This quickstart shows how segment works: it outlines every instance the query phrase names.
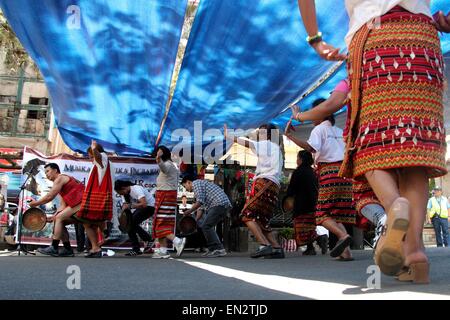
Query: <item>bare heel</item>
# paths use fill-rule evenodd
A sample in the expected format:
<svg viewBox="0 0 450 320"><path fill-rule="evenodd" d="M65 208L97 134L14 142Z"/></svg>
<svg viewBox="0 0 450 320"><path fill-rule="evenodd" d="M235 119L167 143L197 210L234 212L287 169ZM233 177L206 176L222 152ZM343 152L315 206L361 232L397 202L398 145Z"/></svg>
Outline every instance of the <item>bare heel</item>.
<svg viewBox="0 0 450 320"><path fill-rule="evenodd" d="M398 275L398 280L401 281L412 281L413 283L422 284L426 284L430 283L429 274L429 263L425 262L422 262L418 263L412 263L409 267L408 271L406 271Z"/></svg>

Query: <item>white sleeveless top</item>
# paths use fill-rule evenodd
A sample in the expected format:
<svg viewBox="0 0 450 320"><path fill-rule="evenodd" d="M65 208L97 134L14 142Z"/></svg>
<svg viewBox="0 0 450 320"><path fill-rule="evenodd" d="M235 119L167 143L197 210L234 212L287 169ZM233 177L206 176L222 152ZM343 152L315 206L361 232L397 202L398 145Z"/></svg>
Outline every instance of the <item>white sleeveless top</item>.
<svg viewBox="0 0 450 320"><path fill-rule="evenodd" d="M346 0L346 8L350 19L349 30L345 40L348 47L354 35L364 24L372 21L375 18L382 16L394 7L398 5L415 14L423 14L432 17L430 9L430 0Z"/></svg>

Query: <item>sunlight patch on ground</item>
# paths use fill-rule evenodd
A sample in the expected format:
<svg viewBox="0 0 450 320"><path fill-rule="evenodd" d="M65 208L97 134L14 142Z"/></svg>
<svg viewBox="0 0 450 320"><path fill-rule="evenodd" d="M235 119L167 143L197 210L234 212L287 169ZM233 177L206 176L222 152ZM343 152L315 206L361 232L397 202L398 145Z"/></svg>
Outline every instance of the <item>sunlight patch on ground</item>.
<svg viewBox="0 0 450 320"><path fill-rule="evenodd" d="M224 267L199 262L189 261L180 259L178 260L191 266L198 268L226 277L233 278L255 285L269 289L310 299L325 300L397 300L401 299L410 300L449 300L450 296L446 295L406 291L382 292L376 289L371 289L344 284L312 280L307 280L282 276L252 273Z"/></svg>

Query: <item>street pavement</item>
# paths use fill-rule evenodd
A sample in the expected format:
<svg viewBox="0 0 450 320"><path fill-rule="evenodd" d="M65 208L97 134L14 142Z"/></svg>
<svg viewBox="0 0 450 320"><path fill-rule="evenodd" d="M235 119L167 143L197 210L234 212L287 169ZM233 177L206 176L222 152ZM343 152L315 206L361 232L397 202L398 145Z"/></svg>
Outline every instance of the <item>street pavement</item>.
<svg viewBox="0 0 450 320"><path fill-rule="evenodd" d="M335 261L327 255L301 256L298 252L288 253L286 259L250 259L247 253L229 253L226 257L214 258L203 258L200 254L186 251L181 258L163 259L151 259L150 255L127 257L119 250L114 256L97 259L87 259L82 255L71 258L58 258L43 256L12 256L8 253L0 253L0 299L82 299L99 300L106 299L199 300L293 300L316 299L351 300L405 299L422 300L450 299L450 248L426 248L431 264L431 285L417 285L399 282L392 277L379 276L373 262L371 250L352 251L356 261L348 262Z"/></svg>

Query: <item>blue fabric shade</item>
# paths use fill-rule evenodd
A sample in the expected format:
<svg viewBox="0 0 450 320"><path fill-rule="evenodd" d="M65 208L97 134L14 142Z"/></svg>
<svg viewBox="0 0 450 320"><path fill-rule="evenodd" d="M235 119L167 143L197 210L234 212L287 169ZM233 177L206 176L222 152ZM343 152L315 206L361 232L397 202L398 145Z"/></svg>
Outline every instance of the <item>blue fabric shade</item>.
<svg viewBox="0 0 450 320"><path fill-rule="evenodd" d="M321 60L305 41L306 35L295 0L201 0L191 33L174 95L166 120L165 115L170 83L188 0L1 0L0 5L21 42L39 66L50 92L57 123L64 140L72 150L84 152L92 138L120 154L143 154L151 152L158 140L158 133L162 127L161 145L175 146L180 143L179 128L189 135L181 144L201 149L212 140L217 141L218 151L221 147L221 130L225 122L230 128L249 129L271 121L283 127L290 117L289 104L298 99L336 64ZM345 50L344 38L348 28L348 19L343 1L316 0L319 25L326 41ZM312 101L319 97L326 97L338 82L347 76L344 65L338 71L300 103L301 109L308 109ZM448 0L432 1L432 12L440 10L448 13ZM450 35L441 37L444 54L450 54ZM194 121L201 121L201 129L194 130ZM206 139L201 137L208 129L214 129Z"/></svg>
<svg viewBox="0 0 450 320"><path fill-rule="evenodd" d="M183 23L187 0L134 0L130 1L116 0L1 0L0 6L16 34L39 67L48 87L55 116L63 138L72 150L85 151L92 138L109 145L109 149L124 153L140 154L152 151L162 121L169 93L169 87L175 61Z"/></svg>
<svg viewBox="0 0 450 320"><path fill-rule="evenodd" d="M256 127L277 117L281 110L310 87L332 67L334 63L322 61L308 45L305 40L307 35L303 27L296 1L264 1L202 0L194 23L165 129L164 142L171 142L170 135L176 128L192 128L194 120L202 120L203 129L222 128L224 121L232 128L248 129ZM335 25L346 25L347 18L343 2L339 1L331 6L329 0L316 1L323 33L328 35L327 41L340 44L346 33L346 28L336 28Z"/></svg>

